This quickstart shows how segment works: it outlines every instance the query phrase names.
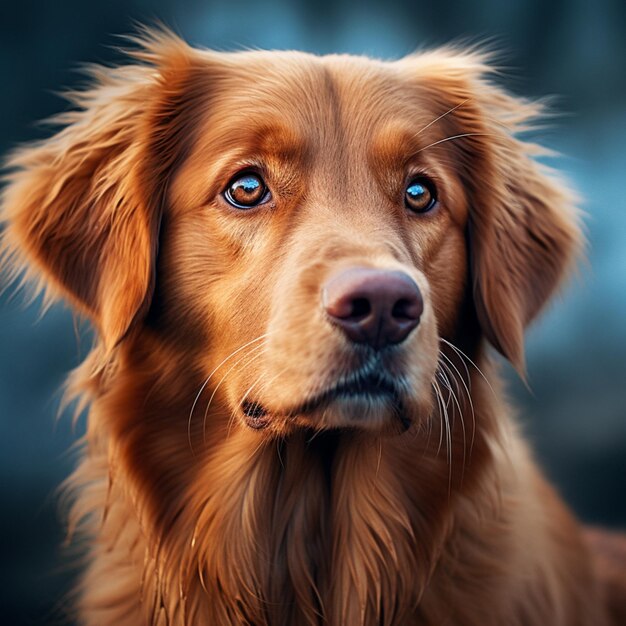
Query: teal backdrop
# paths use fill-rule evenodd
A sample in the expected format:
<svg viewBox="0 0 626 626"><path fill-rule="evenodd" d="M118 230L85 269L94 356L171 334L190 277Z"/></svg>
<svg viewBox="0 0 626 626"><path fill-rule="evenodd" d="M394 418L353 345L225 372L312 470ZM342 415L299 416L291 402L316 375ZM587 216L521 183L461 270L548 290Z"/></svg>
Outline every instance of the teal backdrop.
<svg viewBox="0 0 626 626"><path fill-rule="evenodd" d="M527 335L530 391L509 372L510 390L518 405L521 423L534 444L539 461L575 510L586 522L626 527L626 41L626 3L621 0L540 0L422 1L278 0L270 1L100 0L0 0L0 154L19 143L47 135L35 122L66 107L55 91L80 84L83 77L75 71L81 62L114 62L120 59L114 34L131 32L134 22L164 21L193 43L220 49L248 47L305 49L316 53L349 52L393 59L417 49L453 41L486 42L504 52L503 84L516 93L529 96L555 95L556 109L562 113L541 135L541 140L564 155L555 161L584 196L589 263L582 265L578 276ZM63 378L85 355L90 343L88 326L76 328L69 310L58 304L41 317L38 302L28 305L10 289L0 297L0 624L59 624L61 601L73 578L61 558L62 527L58 520L55 490L74 464L70 448L83 430L80 421L73 430L69 416L56 417Z"/></svg>

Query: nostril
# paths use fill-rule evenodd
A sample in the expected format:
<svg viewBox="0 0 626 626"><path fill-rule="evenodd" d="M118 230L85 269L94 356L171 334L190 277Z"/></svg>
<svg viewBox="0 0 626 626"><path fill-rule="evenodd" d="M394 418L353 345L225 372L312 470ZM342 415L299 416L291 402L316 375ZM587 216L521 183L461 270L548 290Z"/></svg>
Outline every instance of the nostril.
<svg viewBox="0 0 626 626"><path fill-rule="evenodd" d="M356 321L360 320L366 317L371 313L372 309L370 301L366 298L355 298L353 301L352 299L350 315L347 317Z"/></svg>
<svg viewBox="0 0 626 626"><path fill-rule="evenodd" d="M394 305L391 313L393 318L400 319L413 319L410 309L412 304L409 300L405 299L399 299Z"/></svg>
<svg viewBox="0 0 626 626"><path fill-rule="evenodd" d="M391 313L391 318L400 321L414 321L419 320L423 312L423 301L418 290L416 290L415 297L405 298L399 299L393 306Z"/></svg>

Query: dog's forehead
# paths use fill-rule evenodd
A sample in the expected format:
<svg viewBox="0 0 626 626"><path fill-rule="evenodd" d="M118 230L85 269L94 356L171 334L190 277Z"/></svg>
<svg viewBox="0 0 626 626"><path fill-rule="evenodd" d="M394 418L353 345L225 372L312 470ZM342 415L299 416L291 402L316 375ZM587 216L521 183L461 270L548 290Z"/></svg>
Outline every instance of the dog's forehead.
<svg viewBox="0 0 626 626"><path fill-rule="evenodd" d="M373 137L383 131L388 132L390 121L395 126L409 131L414 130L428 122L434 114L415 81L410 81L395 63L348 55L315 56L308 53L276 51L254 51L226 55L225 62L211 97L208 126L214 125L218 119L222 130L241 134L250 133L255 134L269 128L284 128L295 142L320 145L342 137L351 141L367 139L369 146Z"/></svg>
<svg viewBox="0 0 626 626"><path fill-rule="evenodd" d="M443 113L401 62L388 62L347 55L319 56L298 52L247 51L239 53L212 53L204 67L200 92L205 100L198 113L199 122L188 155L176 179L188 181L175 186L177 197L198 197L206 185L216 194L237 171L252 167L268 171L289 188L306 178L309 195L330 193L332 189L360 189L363 194L375 184L371 174L386 188L396 187L409 161L416 158L433 173L439 165L422 148L437 141L444 128L431 122ZM191 193L189 181L197 181L198 191ZM181 206L192 205L181 199Z"/></svg>

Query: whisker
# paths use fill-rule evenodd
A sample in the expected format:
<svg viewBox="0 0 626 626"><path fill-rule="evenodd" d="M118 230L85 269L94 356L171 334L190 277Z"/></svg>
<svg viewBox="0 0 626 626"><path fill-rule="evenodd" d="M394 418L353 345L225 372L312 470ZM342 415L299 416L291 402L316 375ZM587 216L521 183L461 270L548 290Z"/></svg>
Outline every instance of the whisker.
<svg viewBox="0 0 626 626"><path fill-rule="evenodd" d="M431 410L431 413L427 419L422 424L418 424L418 428L414 432L414 438L418 437L420 433L420 428L426 432L427 436L422 456L423 457L430 448L430 444L433 428L433 413ZM435 394L435 399L437 402L437 406L436 410L439 411L439 401L434 384L431 381L431 386Z"/></svg>
<svg viewBox="0 0 626 626"><path fill-rule="evenodd" d="M451 113L458 109L465 104L471 99L467 98L460 103L446 111L446 112L440 115L429 123L416 133L415 133L414 137L416 137L427 129L434 124Z"/></svg>
<svg viewBox="0 0 626 626"><path fill-rule="evenodd" d="M281 450L281 446L282 442L279 438L276 438L276 443L277 455L282 469L286 468L285 467L282 456Z"/></svg>
<svg viewBox="0 0 626 626"><path fill-rule="evenodd" d="M451 394L451 393L448 393L446 399L445 404L445 408L448 409L452 401ZM443 382L445 382L441 369L438 369L437 372L440 376L441 377ZM449 384L445 386L445 388L450 390L451 391ZM442 394L442 398L443 400L443 396ZM440 363L439 366L441 365Z"/></svg>
<svg viewBox="0 0 626 626"><path fill-rule="evenodd" d="M229 369L220 380L213 390L204 412L203 423L203 427L202 429L204 441L206 444L206 425L210 408L220 386L224 383L228 376L241 362L245 360L242 366L242 370L248 367L254 362L264 355L264 350L267 344L263 343L253 348L244 356L235 363Z"/></svg>
<svg viewBox="0 0 626 626"><path fill-rule="evenodd" d="M456 366L449 357L440 351L440 355L445 358L456 373L458 374L458 378L463 386L471 409L472 425L472 435L470 445L470 456L474 445L476 430L476 419L474 406L471 394L471 390ZM465 366L465 370L468 377L468 384L469 382L469 372L467 366ZM460 360L463 364L464 360Z"/></svg>
<svg viewBox="0 0 626 626"><path fill-rule="evenodd" d="M448 386L454 402L458 408L462 431L463 441L463 456L461 474L463 476L465 468L466 458L466 435L465 424L463 415L463 411L457 396L451 387L450 378L454 379L458 392L460 393L458 382L445 363L440 362L440 365L447 373L442 372L445 378L448 382ZM440 352L440 356L446 356ZM448 376L449 373L450 379Z"/></svg>
<svg viewBox="0 0 626 626"><path fill-rule="evenodd" d="M262 380L264 373L262 372L255 380L251 386L247 390L234 409L231 413L227 434L229 438L232 425L236 418L238 409L245 401L251 392ZM259 389L263 393L274 381L285 373L289 366L287 366L282 369L268 381L263 382L263 386Z"/></svg>
<svg viewBox="0 0 626 626"><path fill-rule="evenodd" d="M448 387L453 395L453 400L456 404L461 414L461 420L462 418L463 412L459 402L459 398L461 394L461 388L459 384L459 380L454 374L449 365L441 360L442 357L449 361L446 355L440 350L439 353L439 364L441 368L441 373L448 383ZM452 383L453 381L456 392L452 389ZM457 374L458 374L458 370L454 368Z"/></svg>
<svg viewBox="0 0 626 626"><path fill-rule="evenodd" d="M485 381L489 387L493 395L497 397L495 391L486 376L482 371L470 357L464 352L459 348L452 343L445 339L440 336L440 341L442 341L456 352L460 356L472 365Z"/></svg>
<svg viewBox="0 0 626 626"><path fill-rule="evenodd" d="M494 136L496 133L463 133L452 136L447 137L431 143L424 147L417 150L415 154L417 154L429 148L449 141L466 137L483 136Z"/></svg>
<svg viewBox="0 0 626 626"><path fill-rule="evenodd" d="M469 390L471 391L471 378L470 373L464 358L457 351L456 353L461 357L460 361L464 369L467 381L467 385ZM441 354L445 356L448 361L452 364L451 360L442 350ZM462 377L461 374L455 366L456 371L460 374L458 375ZM444 339L444 343L448 343Z"/></svg>
<svg viewBox="0 0 626 626"><path fill-rule="evenodd" d="M315 430L315 431L307 441L309 445L324 431L324 426L326 423L327 415L328 411L328 407L323 409L321 417L319 420L318 425Z"/></svg>
<svg viewBox="0 0 626 626"><path fill-rule="evenodd" d="M235 407L231 412L227 432L227 438L230 437L231 428L236 418L238 409L246 400L251 391L260 383L264 376L264 372L260 372L257 376L252 384L248 388L242 397L238 402Z"/></svg>
<svg viewBox="0 0 626 626"><path fill-rule="evenodd" d="M194 453L191 435L191 426L193 413L201 395L213 376L219 369L223 365L236 354L247 347L256 342L266 338L271 333L265 333L244 344L232 352L224 359L219 363L209 375L200 388L192 404L188 420L188 441L193 454Z"/></svg>
<svg viewBox="0 0 626 626"><path fill-rule="evenodd" d="M448 465L448 495L449 497L451 492L452 474L452 451L451 432L450 421L447 406L445 404L443 416L444 420L446 444L446 461ZM440 394L441 392L441 388L439 388Z"/></svg>
<svg viewBox="0 0 626 626"><path fill-rule="evenodd" d="M439 365L440 366L439 373L445 386L449 393L449 404L452 404L452 415L451 426L454 426L455 412L455 406L459 411L461 422L463 422L462 411L457 397L452 387L452 383L448 375L449 371L447 369L445 364L440 362ZM455 382L458 390L458 383Z"/></svg>
<svg viewBox="0 0 626 626"><path fill-rule="evenodd" d="M436 381L434 381L431 383L435 392L435 396L437 401L438 411L440 418L440 422L442 417L444 408L443 399L441 395L440 389ZM439 433L439 438L436 456L438 456L440 452L442 446L443 440L443 430L440 423Z"/></svg>
<svg viewBox="0 0 626 626"><path fill-rule="evenodd" d="M447 388L452 392L452 383L453 381L457 392L460 393L460 388L456 377L450 375L451 372L445 363L440 360L443 354L440 350L439 353L439 365L440 369L439 374L444 378L447 383Z"/></svg>
<svg viewBox="0 0 626 626"><path fill-rule="evenodd" d="M450 418L448 410L449 402L449 397L447 403L443 404L443 394L438 382L435 381L439 389L440 394L441 394L443 410L443 414L445 430L446 450L446 459L451 468L452 462L451 437Z"/></svg>
<svg viewBox="0 0 626 626"><path fill-rule="evenodd" d="M263 376L263 372L260 372L255 379L253 383L244 394L242 398L231 411L228 421L227 431L226 438L228 439L230 436L233 424L234 424L237 416L237 412L239 408L245 400L250 392L254 386L260 382Z"/></svg>

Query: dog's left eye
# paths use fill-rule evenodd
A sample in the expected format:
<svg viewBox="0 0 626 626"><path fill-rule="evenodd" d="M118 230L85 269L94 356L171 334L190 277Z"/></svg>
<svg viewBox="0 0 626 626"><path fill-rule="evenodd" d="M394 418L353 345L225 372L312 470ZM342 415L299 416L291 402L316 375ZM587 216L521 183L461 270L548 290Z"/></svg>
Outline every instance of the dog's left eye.
<svg viewBox="0 0 626 626"><path fill-rule="evenodd" d="M405 204L412 212L419 213L424 213L432 209L435 205L437 201L435 186L430 180L424 177L418 177L411 180L407 186L405 192Z"/></svg>
<svg viewBox="0 0 626 626"><path fill-rule="evenodd" d="M234 207L243 210L253 208L268 200L270 193L262 177L255 173L250 172L236 175L229 183L224 193L224 196L228 203Z"/></svg>

